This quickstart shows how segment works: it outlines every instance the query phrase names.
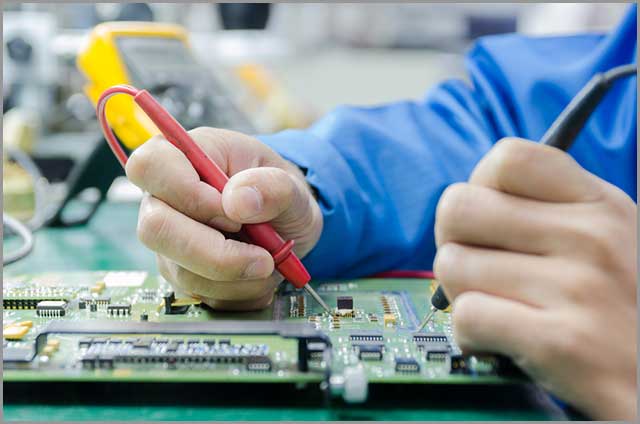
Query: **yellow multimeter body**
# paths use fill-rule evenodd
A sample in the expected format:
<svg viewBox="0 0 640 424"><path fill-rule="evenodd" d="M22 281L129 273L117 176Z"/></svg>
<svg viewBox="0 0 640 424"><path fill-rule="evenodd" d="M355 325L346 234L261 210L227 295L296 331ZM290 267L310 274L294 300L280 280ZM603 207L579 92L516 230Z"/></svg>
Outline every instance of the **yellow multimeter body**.
<svg viewBox="0 0 640 424"><path fill-rule="evenodd" d="M172 43L180 43L185 51L189 51L187 32L183 28L177 25L143 22L108 22L97 25L90 34L87 42L77 56L77 66L89 81L84 88L86 94L95 106L99 97L104 90L114 85L121 84L129 84L134 85L138 88L146 88L133 78L122 49L118 44L122 40L141 40L166 41ZM146 115L135 103L131 96L115 96L109 101L109 105L106 115L109 123L122 143L129 149L134 149L154 135L160 132ZM167 56L168 62L173 59Z"/></svg>

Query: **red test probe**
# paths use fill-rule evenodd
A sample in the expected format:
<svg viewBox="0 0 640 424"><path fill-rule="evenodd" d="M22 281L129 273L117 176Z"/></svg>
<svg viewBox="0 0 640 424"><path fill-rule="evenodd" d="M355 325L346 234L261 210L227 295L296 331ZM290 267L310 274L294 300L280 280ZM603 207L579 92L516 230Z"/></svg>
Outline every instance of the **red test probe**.
<svg viewBox="0 0 640 424"><path fill-rule="evenodd" d="M139 90L129 85L116 85L104 91L97 102L97 116L108 144L120 163L124 167L128 157L108 124L106 117L106 104L109 98L118 94L127 94L133 97L135 102L150 118L168 141L178 148L188 159L203 181L222 192L228 180L227 176L190 136L182 126L146 90ZM294 244L293 240L285 241L267 222L258 224L244 224L241 231L248 235L253 243L266 249L272 256L277 270L290 282L297 288L304 288L322 307L327 313L331 314L331 310L308 283L311 278L307 270L292 250Z"/></svg>

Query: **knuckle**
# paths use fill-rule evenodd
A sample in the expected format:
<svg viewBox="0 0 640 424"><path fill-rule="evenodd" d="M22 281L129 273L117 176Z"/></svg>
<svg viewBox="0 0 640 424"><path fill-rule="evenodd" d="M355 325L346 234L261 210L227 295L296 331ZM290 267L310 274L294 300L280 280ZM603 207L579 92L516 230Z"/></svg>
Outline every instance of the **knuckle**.
<svg viewBox="0 0 640 424"><path fill-rule="evenodd" d="M609 223L605 220L601 219L597 220L590 219L587 221L575 221L568 227L569 237L574 240L574 245L581 251L585 253L596 262L602 264L612 264L617 262L617 251L618 247L615 241L619 240L617 227L617 223Z"/></svg>
<svg viewBox="0 0 640 424"><path fill-rule="evenodd" d="M455 269L456 263L459 263L459 249L452 243L445 243L438 248L434 261L434 273L439 282L448 286L453 282L453 272Z"/></svg>
<svg viewBox="0 0 640 424"><path fill-rule="evenodd" d="M436 215L436 229L441 237L446 237L448 231L455 227L456 223L465 218L470 209L471 204L470 187L467 183L456 183L447 187L440 198L437 208Z"/></svg>
<svg viewBox="0 0 640 424"><path fill-rule="evenodd" d="M210 261L211 263L211 277L218 281L234 281L243 279L247 272L248 264L239 264L245 259L236 242L230 239L226 239L218 247L210 250L212 253Z"/></svg>
<svg viewBox="0 0 640 424"><path fill-rule="evenodd" d="M143 184L146 180L149 168L153 165L154 161L155 149L152 148L154 137L135 150L130 156L125 165L125 171L128 178L133 182L139 185Z"/></svg>
<svg viewBox="0 0 640 424"><path fill-rule="evenodd" d="M197 189L198 185L194 185L192 188L183 192L181 202L182 200L182 205L187 214L192 217L198 217L202 215L204 200L201 194Z"/></svg>
<svg viewBox="0 0 640 424"><path fill-rule="evenodd" d="M535 144L512 138L504 138L497 143L492 154L494 161L496 180L499 185L503 182L511 179L515 172L518 172L533 160L536 153Z"/></svg>
<svg viewBox="0 0 640 424"><path fill-rule="evenodd" d="M196 141L201 138L210 139L214 139L218 137L219 130L215 128L203 126L199 126L189 131L189 133Z"/></svg>
<svg viewBox="0 0 640 424"><path fill-rule="evenodd" d="M159 250L165 242L169 218L168 217L165 211L157 207L145 208L145 210L141 210L138 221L137 232L138 238L144 245L153 250Z"/></svg>
<svg viewBox="0 0 640 424"><path fill-rule="evenodd" d="M587 304L599 301L597 293L601 293L601 290L606 290L605 283L606 279L604 275L601 276L596 270L579 268L571 271L572 278L566 279L563 287L563 291L572 304Z"/></svg>
<svg viewBox="0 0 640 424"><path fill-rule="evenodd" d="M454 302L452 317L456 340L461 348L464 349L469 348L471 337L475 332L475 324L477 321L477 310L475 298L471 293L459 296Z"/></svg>
<svg viewBox="0 0 640 424"><path fill-rule="evenodd" d="M536 359L544 368L553 363L561 363L573 360L581 354L591 343L589 332L582 323L577 323L567 320L558 324L548 347L539 351Z"/></svg>

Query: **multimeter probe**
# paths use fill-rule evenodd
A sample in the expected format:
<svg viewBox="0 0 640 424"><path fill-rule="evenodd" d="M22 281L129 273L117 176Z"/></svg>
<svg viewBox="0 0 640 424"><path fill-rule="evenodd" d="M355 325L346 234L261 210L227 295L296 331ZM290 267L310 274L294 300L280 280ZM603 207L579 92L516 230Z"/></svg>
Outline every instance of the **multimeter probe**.
<svg viewBox="0 0 640 424"><path fill-rule="evenodd" d="M97 116L106 139L111 149L120 163L124 167L129 158L115 136L108 123L106 115L106 105L109 98L118 94L125 94L133 97L134 101L149 117L168 141L179 149L188 159L203 181L222 192L228 180L227 176L203 150L197 144L171 114L146 91L127 85L116 85L104 91L98 100L96 108ZM266 249L272 256L277 269L283 276L297 288L304 288L322 307L327 313L331 313L330 309L309 284L310 275L300 260L292 251L294 240L285 241L268 223L244 224L241 228L253 243Z"/></svg>

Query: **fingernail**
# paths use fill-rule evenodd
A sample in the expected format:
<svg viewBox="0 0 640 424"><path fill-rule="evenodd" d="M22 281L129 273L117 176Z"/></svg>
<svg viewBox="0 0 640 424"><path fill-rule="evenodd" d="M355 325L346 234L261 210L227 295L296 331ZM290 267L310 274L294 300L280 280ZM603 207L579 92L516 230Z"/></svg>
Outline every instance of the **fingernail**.
<svg viewBox="0 0 640 424"><path fill-rule="evenodd" d="M237 212L240 218L245 219L249 219L257 215L262 212L263 204L263 199L260 193L253 187L240 187L233 190L232 195L236 202L237 208Z"/></svg>
<svg viewBox="0 0 640 424"><path fill-rule="evenodd" d="M262 259L258 259L248 265L245 271L246 277L250 279L257 278L264 278L268 276L271 271L271 264L266 260Z"/></svg>

